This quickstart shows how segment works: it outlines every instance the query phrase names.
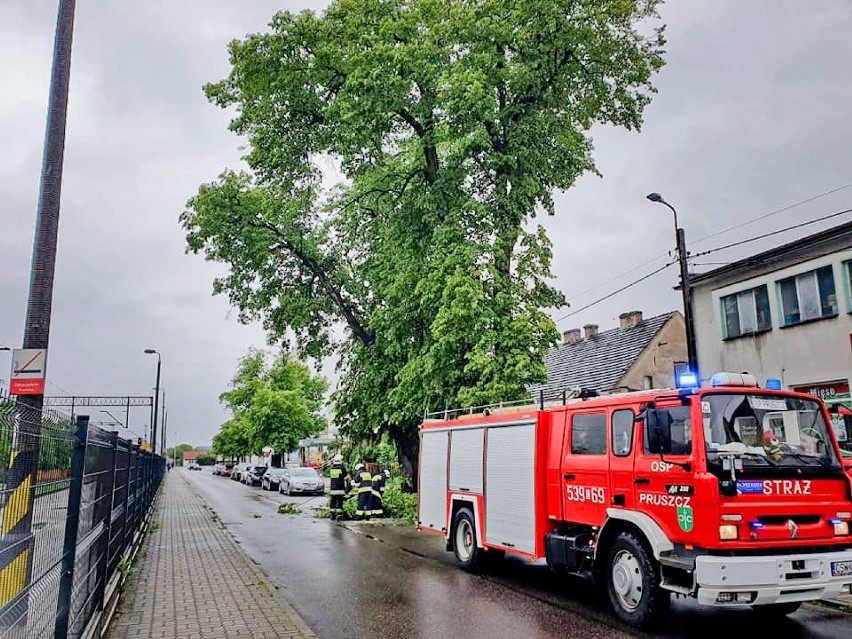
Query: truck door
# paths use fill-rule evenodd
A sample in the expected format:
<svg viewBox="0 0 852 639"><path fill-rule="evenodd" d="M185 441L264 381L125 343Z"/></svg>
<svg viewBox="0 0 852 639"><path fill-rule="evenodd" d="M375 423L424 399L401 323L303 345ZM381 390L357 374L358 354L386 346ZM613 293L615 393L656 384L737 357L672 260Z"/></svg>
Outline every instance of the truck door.
<svg viewBox="0 0 852 639"><path fill-rule="evenodd" d="M600 525L605 519L606 508L609 503L607 413L603 410L585 413L569 412L569 423L566 433L563 462L563 506L564 520L592 525Z"/></svg>
<svg viewBox="0 0 852 639"><path fill-rule="evenodd" d="M671 539L675 539L692 530L694 523L693 499L694 495L694 474L670 462L677 462L683 464L692 462L692 431L689 406L677 406L661 408L669 412L672 422L672 452L662 460L659 454L651 453L648 448L648 436L646 422L642 423L641 433L642 445L635 457L635 508L652 516Z"/></svg>
<svg viewBox="0 0 852 639"><path fill-rule="evenodd" d="M611 494L609 501L609 505L622 508L633 508L634 500L634 442L637 441L635 423L635 413L630 407L613 410L610 414L610 433L611 449L609 461L609 474Z"/></svg>

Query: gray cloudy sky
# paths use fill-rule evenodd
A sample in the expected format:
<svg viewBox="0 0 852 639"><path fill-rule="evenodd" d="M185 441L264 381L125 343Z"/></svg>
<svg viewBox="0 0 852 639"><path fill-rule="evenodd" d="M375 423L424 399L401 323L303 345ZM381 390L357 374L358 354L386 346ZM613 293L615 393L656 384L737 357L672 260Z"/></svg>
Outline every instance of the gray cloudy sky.
<svg viewBox="0 0 852 639"><path fill-rule="evenodd" d="M265 344L261 329L237 324L224 298L211 298L211 281L218 268L184 252L184 239L176 218L198 185L239 162L240 141L227 130L228 115L205 101L200 86L228 74L226 42L263 28L276 9L316 7L325 3L249 0L113 2L78 0L77 8L48 387L50 394L151 394L156 361L141 352L147 347L161 350L170 428L181 441L207 444L224 416L217 399L246 348ZM671 2L660 11L668 27L667 65L657 79L658 92L640 134L602 128L594 131L597 164L604 177L585 176L571 192L557 196L557 216L545 222L554 243L557 282L577 309L663 264L674 241L669 212L643 198L656 189L677 207L694 252L846 208L852 203L852 188L700 243L707 235L792 203L852 182L852 128L849 124L852 5L847 0ZM56 0L0 0L0 203L0 346L18 346L22 337L55 18ZM636 308L651 316L678 307L673 268L558 324L561 330L591 322L612 328L620 312ZM768 240L694 260L699 264L728 261L771 246ZM141 434L147 416L141 412L131 415L131 428ZM806 228L799 235L849 220L851 215ZM0 379L8 380L9 356L0 353ZM621 278L587 291L653 258L659 258Z"/></svg>

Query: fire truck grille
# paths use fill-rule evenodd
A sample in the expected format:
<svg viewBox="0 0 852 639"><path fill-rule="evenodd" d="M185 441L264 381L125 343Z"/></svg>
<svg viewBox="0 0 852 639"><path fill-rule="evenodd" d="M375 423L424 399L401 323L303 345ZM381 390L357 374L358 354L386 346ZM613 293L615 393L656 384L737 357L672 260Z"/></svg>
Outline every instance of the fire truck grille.
<svg viewBox="0 0 852 639"><path fill-rule="evenodd" d="M765 525L783 525L791 520L798 525L818 524L821 518L819 515L772 515L768 516L761 516L756 519Z"/></svg>

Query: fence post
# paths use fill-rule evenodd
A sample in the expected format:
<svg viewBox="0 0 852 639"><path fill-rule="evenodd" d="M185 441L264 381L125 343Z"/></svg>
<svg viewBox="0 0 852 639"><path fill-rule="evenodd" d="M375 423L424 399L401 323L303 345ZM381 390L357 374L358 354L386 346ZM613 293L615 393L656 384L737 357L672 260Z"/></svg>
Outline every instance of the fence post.
<svg viewBox="0 0 852 639"><path fill-rule="evenodd" d="M126 442L127 446L126 454L125 479L125 493L122 520L122 538L120 552L123 553L126 547L127 531L129 518L130 496L130 480L131 476L132 448L128 442Z"/></svg>
<svg viewBox="0 0 852 639"><path fill-rule="evenodd" d="M99 561L98 571L100 574L100 580L96 597L99 609L103 609L106 584L108 577L109 562L112 543L112 528L113 512L115 500L115 485L117 469L118 455L118 432L114 431L110 433L112 441L112 455L110 477L109 496L110 506L108 516L105 524L106 546L105 551Z"/></svg>
<svg viewBox="0 0 852 639"><path fill-rule="evenodd" d="M55 628L55 639L63 639L67 637L70 617L77 543L84 472L89 416L77 416L76 421L76 429L74 445L71 462L71 472L61 571Z"/></svg>

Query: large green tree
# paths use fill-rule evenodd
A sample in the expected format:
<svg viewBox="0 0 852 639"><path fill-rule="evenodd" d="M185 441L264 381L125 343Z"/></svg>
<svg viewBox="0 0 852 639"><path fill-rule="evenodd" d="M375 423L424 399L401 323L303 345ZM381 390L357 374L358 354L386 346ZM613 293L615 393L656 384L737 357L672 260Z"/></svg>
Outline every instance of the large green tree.
<svg viewBox="0 0 852 639"><path fill-rule="evenodd" d="M270 360L263 351L251 350L240 362L229 389L220 395L220 399L235 416L223 424L213 440L215 454L231 459L252 453L259 454L268 445L278 452L288 452L296 448L300 439L316 434L326 426L322 413L324 396L328 388L326 380L312 373L306 365L285 352Z"/></svg>
<svg viewBox="0 0 852 639"><path fill-rule="evenodd" d="M245 322L261 318L272 339L293 337L300 354L321 357L336 351L341 357L343 376L335 401L336 417L344 429L356 436L387 430L410 466L416 451L415 427L424 410L522 397L530 383L544 380L543 357L559 335L545 311L565 304L562 294L549 284L552 248L543 230L533 222L538 213L554 214L552 193L569 188L582 173L594 170L589 129L597 123L638 129L653 88L649 80L662 65L663 29L656 26L656 0L336 0L322 13L276 13L268 31L230 43L232 69L228 78L205 87L211 102L236 111L231 130L248 139L250 173L224 172L215 182L201 186L182 216L190 250L227 265L228 273L215 281L214 291L227 294Z"/></svg>

